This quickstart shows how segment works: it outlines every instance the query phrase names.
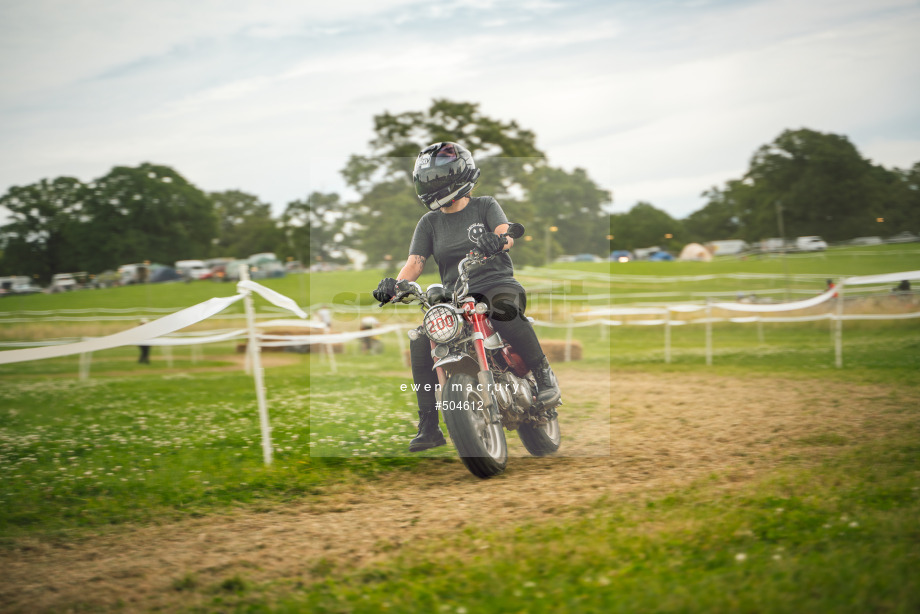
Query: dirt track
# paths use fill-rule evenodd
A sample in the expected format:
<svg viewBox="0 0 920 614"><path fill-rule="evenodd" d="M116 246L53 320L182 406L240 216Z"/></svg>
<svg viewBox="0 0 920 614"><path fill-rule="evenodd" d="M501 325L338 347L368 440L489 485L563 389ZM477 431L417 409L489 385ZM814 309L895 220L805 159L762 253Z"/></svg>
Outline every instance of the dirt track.
<svg viewBox="0 0 920 614"><path fill-rule="evenodd" d="M715 474L726 484L746 481L772 468L781 457L809 445L802 439L830 432L851 443L882 435L891 425L892 410L920 401L895 394L883 387L826 384L818 390L813 381L729 378L704 375L656 376L632 373L617 375L611 387L610 456L588 456L606 452L607 440L596 427L606 421L606 410L579 411L580 404L606 397L606 382L564 367L558 370L567 400L561 420L566 450L579 456L546 459L512 458L506 474L484 482L470 476L459 462L433 460L429 474L407 482L398 474L341 492L330 492L264 513L242 512L160 526L138 527L77 544L23 543L19 549L0 552L0 601L6 609L28 611L63 608L81 602L98 608L122 603L129 610L192 605L199 596L174 590L174 581L192 573L204 587L238 573L252 580L310 580L318 562L327 559L347 568L367 564L408 542L437 538L489 514L493 527L565 516L607 494L610 498L640 497ZM813 457L820 457L821 447L811 449Z"/></svg>

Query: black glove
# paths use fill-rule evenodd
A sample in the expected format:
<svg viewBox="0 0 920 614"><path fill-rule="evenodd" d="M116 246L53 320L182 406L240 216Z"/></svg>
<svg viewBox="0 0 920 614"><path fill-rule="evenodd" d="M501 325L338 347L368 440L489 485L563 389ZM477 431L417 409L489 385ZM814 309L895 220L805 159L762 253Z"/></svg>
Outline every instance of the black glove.
<svg viewBox="0 0 920 614"><path fill-rule="evenodd" d="M387 277L380 281L376 290L372 294L374 299L382 303L388 303L396 294L396 279Z"/></svg>
<svg viewBox="0 0 920 614"><path fill-rule="evenodd" d="M488 257L501 252L506 240L491 232L486 232L479 237L477 241L477 246L484 256Z"/></svg>

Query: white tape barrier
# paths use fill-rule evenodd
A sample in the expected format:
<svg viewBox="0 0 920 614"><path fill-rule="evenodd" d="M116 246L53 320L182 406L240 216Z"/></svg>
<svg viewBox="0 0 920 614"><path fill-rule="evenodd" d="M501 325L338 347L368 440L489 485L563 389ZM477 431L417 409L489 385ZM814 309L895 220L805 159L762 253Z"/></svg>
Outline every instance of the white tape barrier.
<svg viewBox="0 0 920 614"><path fill-rule="evenodd" d="M257 326L262 327L282 327L305 328L325 329L325 324L309 320L276 319L258 323Z"/></svg>
<svg viewBox="0 0 920 614"><path fill-rule="evenodd" d="M339 333L324 335L283 335L259 334L260 347L276 347L340 343L365 337L380 335L413 328L413 325L392 325L385 327L370 329L348 333ZM138 344L154 346L178 346L199 345L244 339L248 337L246 329L235 329L213 334L209 331L190 332L144 340ZM73 344L78 339L70 338L57 340L12 342L0 342L0 347L43 347ZM267 323L261 323L260 326L283 326L288 327L297 326L309 328L324 328L322 324L293 320L277 320ZM135 345L131 343L124 345Z"/></svg>
<svg viewBox="0 0 920 614"><path fill-rule="evenodd" d="M314 335L281 335L261 334L259 338L261 347L277 347L301 345L321 344L325 345L345 342L361 338L396 332L417 327L412 325L390 325L390 326L345 333L338 333Z"/></svg>
<svg viewBox="0 0 920 614"><path fill-rule="evenodd" d="M123 316L111 315L109 316L58 316L36 317L8 318L0 316L0 324L16 324L35 323L58 322L123 322L138 321L143 316ZM216 314L210 319L221 320L239 320L245 318L245 314ZM255 317L260 319L277 317L277 314L256 314Z"/></svg>
<svg viewBox="0 0 920 614"><path fill-rule="evenodd" d="M145 341L142 345L157 346L177 346L198 345L243 339L247 337L247 331L243 329L236 330L214 335L190 337L162 337Z"/></svg>
<svg viewBox="0 0 920 614"><path fill-rule="evenodd" d="M88 314L109 313L113 314L128 313L133 313L139 318L148 313L171 313L181 309L180 307L170 308L101 308L64 309L56 310L15 310L6 312L2 315L32 315L43 316L69 314Z"/></svg>
<svg viewBox="0 0 920 614"><path fill-rule="evenodd" d="M549 322L538 320L533 320L533 325L551 328L579 328L593 326L600 324L603 325L621 325L623 322L603 319L604 320L594 320L583 322L567 322L565 323Z"/></svg>
<svg viewBox="0 0 920 614"><path fill-rule="evenodd" d="M738 273L730 274L709 274L693 276L620 275L560 269L552 269L529 267L525 267L518 272L519 277L551 278L578 280L592 280L612 282L659 283L677 283L682 282L691 283L721 279L750 280L787 279L797 281L809 281L821 280L834 276L823 274L797 274L788 276L781 274Z"/></svg>
<svg viewBox="0 0 920 614"><path fill-rule="evenodd" d="M574 315L581 317L601 316L610 315L641 315L647 313L663 313L667 310L680 313L689 313L712 308L730 311L754 313L763 313L793 311L814 307L830 300L841 293L844 287L849 286L876 284L888 284L907 280L912 281L920 279L920 271L908 271L903 272L879 275L851 277L841 280L838 285L817 296L804 300L785 303L773 303L769 304L757 303L722 302L712 302L706 305L696 304L684 304L670 305L659 308L616 308L596 309Z"/></svg>
<svg viewBox="0 0 920 614"><path fill-rule="evenodd" d="M250 280L244 280L237 283L238 290L244 291L247 290L255 292L267 300L274 305L293 313L301 318L306 318L307 314L298 306L296 302L288 297L262 285Z"/></svg>
<svg viewBox="0 0 920 614"><path fill-rule="evenodd" d="M22 341L0 342L0 347L18 348L27 347L43 347L67 344L76 342L82 340L79 338L62 338L60 339L53 339L38 341Z"/></svg>
<svg viewBox="0 0 920 614"><path fill-rule="evenodd" d="M910 271L895 273L876 275L850 277L842 280L842 284L850 286L855 285L865 285L877 283L884 284L898 283L904 280L912 281L920 279L920 269L914 271Z"/></svg>
<svg viewBox="0 0 920 614"><path fill-rule="evenodd" d="M154 345L153 340L211 317L253 292L257 293L270 302L278 306L292 311L302 317L306 317L305 313L289 298L252 281L238 283L238 294L230 297L217 297L137 327L111 335L80 342L48 347L40 347L0 352L0 364L9 364L19 362L87 353L129 345Z"/></svg>

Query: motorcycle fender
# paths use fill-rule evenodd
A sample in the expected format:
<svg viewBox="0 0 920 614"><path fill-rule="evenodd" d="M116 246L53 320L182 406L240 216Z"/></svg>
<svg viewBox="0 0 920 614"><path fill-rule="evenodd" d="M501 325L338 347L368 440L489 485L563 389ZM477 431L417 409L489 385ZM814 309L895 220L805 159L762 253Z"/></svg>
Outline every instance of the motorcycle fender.
<svg viewBox="0 0 920 614"><path fill-rule="evenodd" d="M449 373L460 372L467 373L476 377L480 371L478 362L469 356L464 354L451 354L435 362L434 368L442 367Z"/></svg>

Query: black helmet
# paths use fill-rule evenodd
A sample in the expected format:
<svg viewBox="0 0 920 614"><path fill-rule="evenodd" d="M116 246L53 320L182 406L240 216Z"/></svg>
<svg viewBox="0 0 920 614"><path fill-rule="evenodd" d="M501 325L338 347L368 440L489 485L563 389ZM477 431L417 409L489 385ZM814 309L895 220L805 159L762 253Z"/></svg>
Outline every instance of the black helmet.
<svg viewBox="0 0 920 614"><path fill-rule="evenodd" d="M471 153L459 144L451 142L441 142L430 145L421 151L416 161L413 176L416 192L423 206L428 210L435 211L469 194L480 175L480 170L476 168Z"/></svg>

